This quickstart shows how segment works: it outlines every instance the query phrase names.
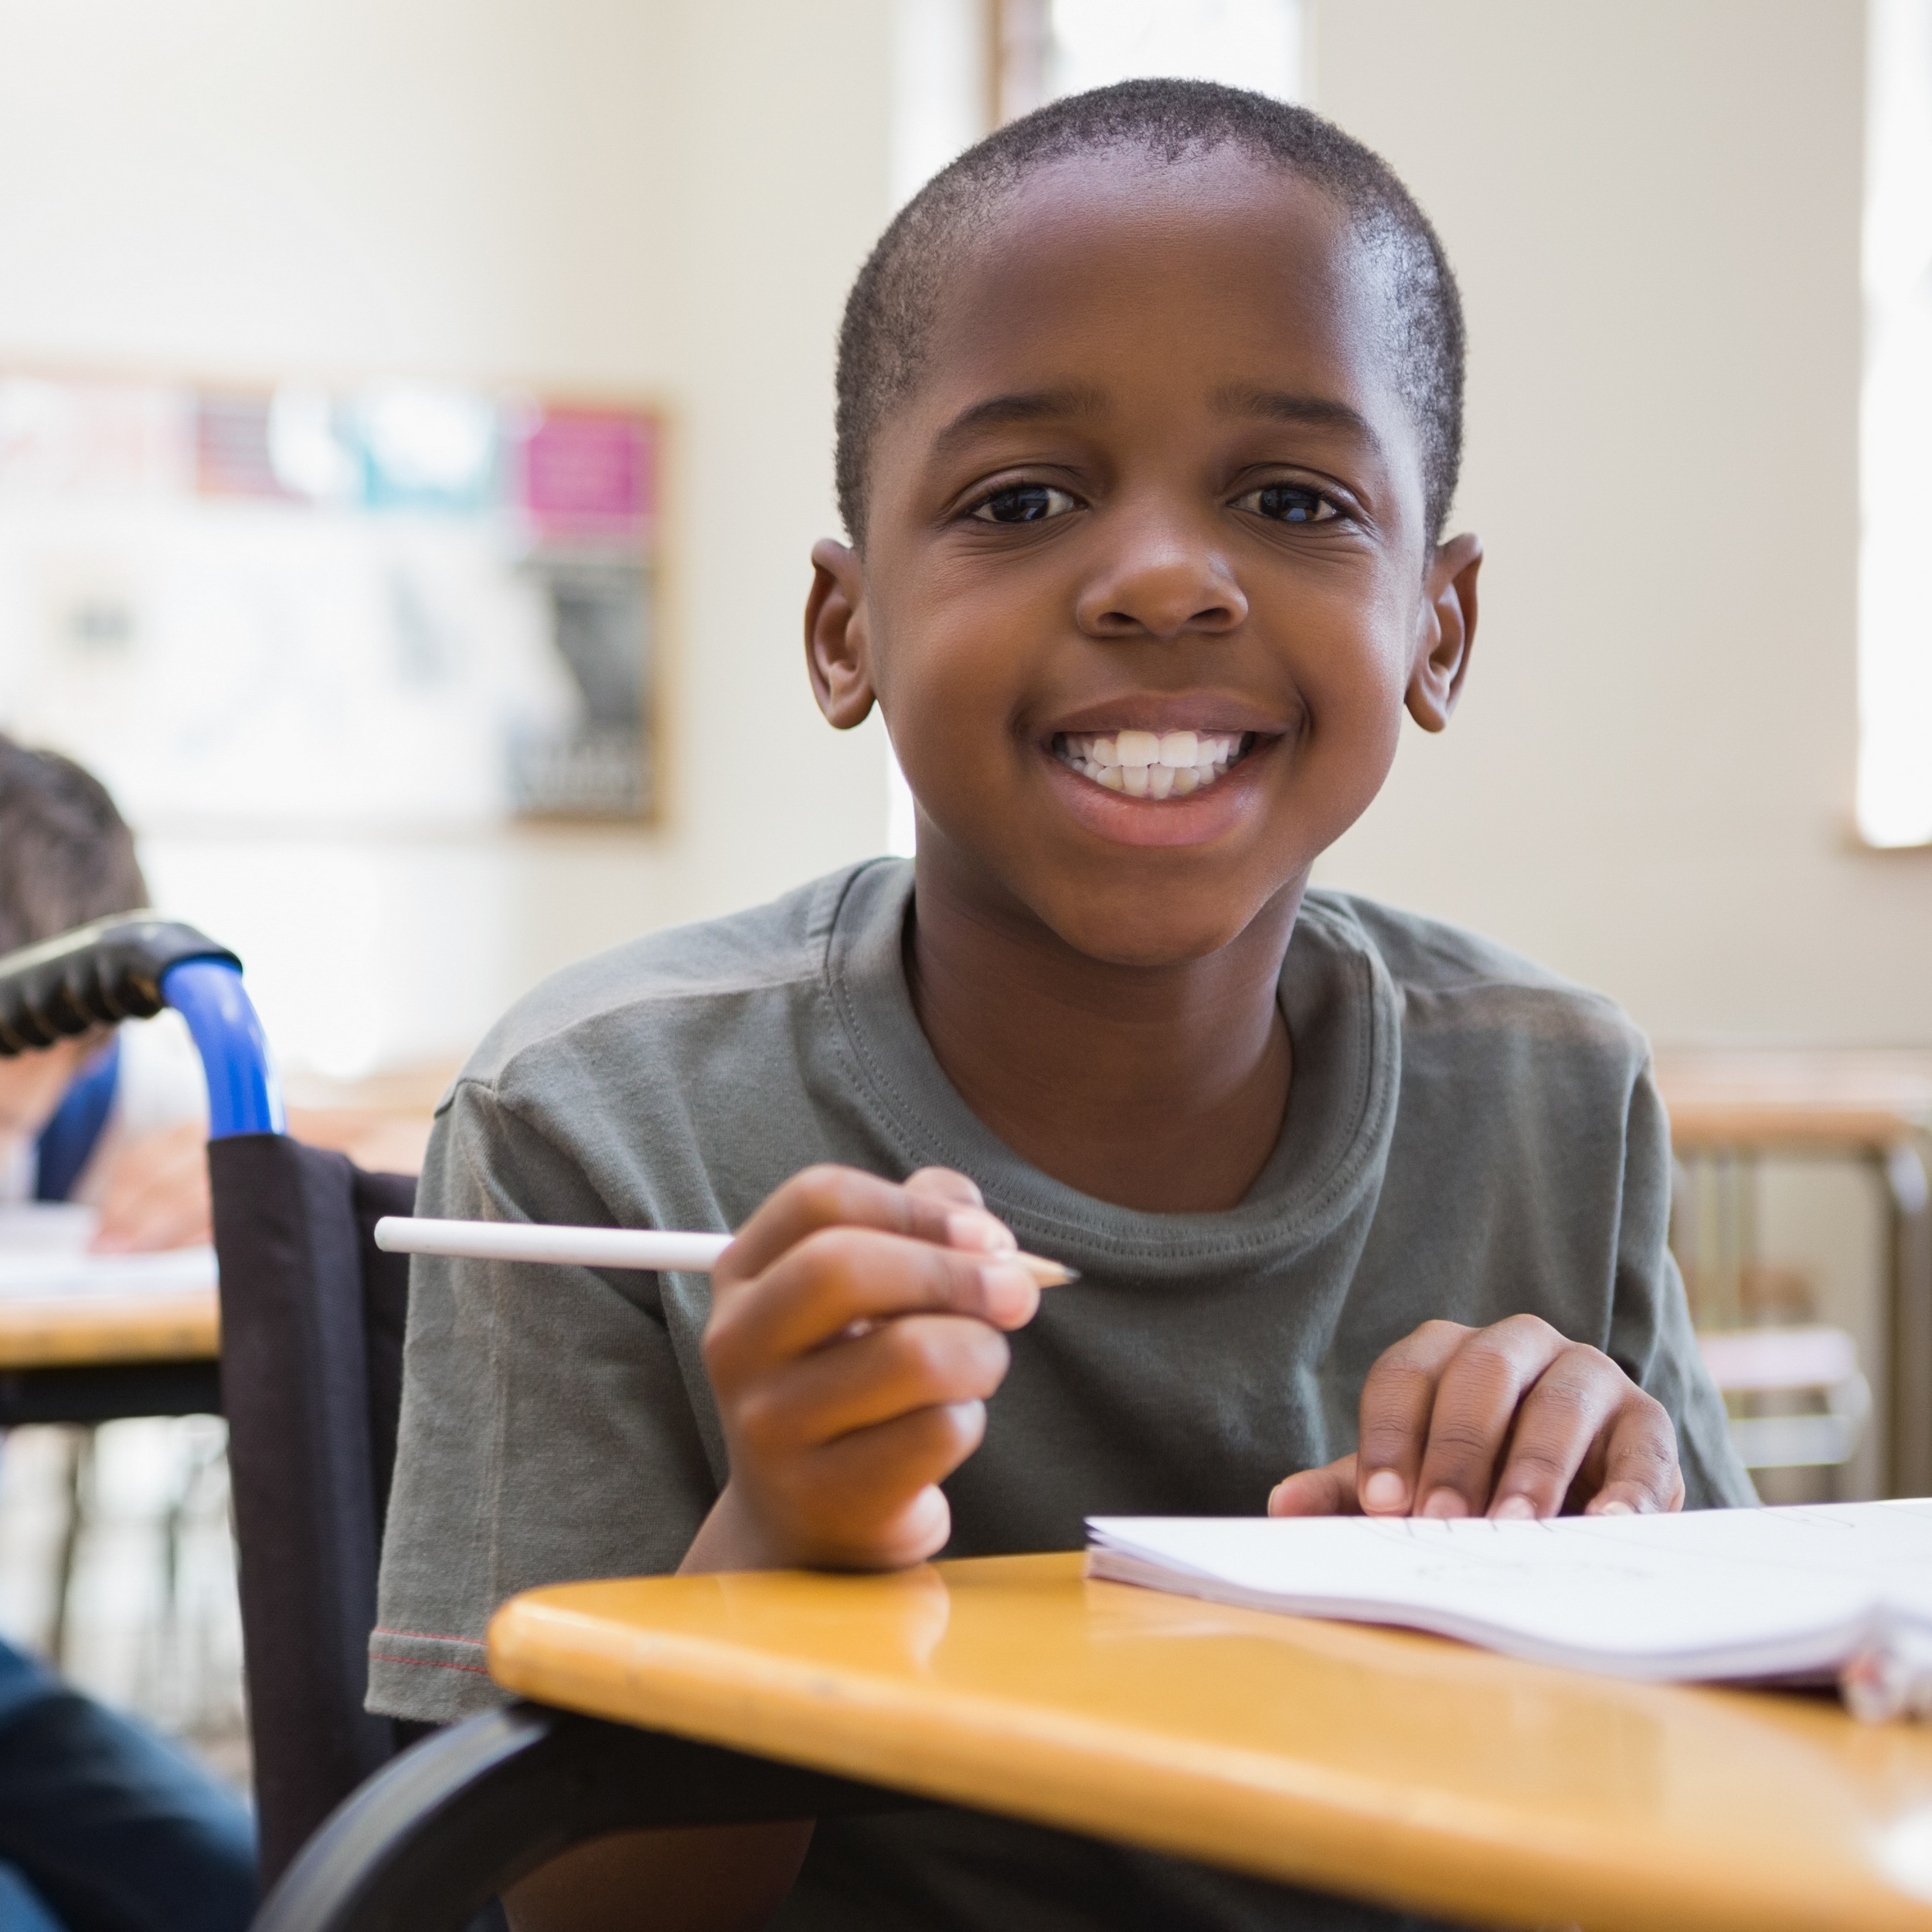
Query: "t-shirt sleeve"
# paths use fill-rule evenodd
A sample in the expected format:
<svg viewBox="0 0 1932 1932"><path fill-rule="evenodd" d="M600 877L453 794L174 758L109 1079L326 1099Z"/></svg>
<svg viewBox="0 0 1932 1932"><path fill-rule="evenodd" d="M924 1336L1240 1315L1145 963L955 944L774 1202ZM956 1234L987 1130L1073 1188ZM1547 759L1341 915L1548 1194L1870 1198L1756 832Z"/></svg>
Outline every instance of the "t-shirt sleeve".
<svg viewBox="0 0 1932 1932"><path fill-rule="evenodd" d="M1607 1353L1665 1407L1675 1423L1688 1509L1753 1505L1758 1498L1731 1440L1723 1403L1703 1363L1692 1328L1684 1284L1668 1244L1671 1185L1671 1155L1667 1115L1648 1067L1631 1089L1625 1139L1625 1178L1617 1254L1617 1278Z"/></svg>
<svg viewBox="0 0 1932 1932"><path fill-rule="evenodd" d="M448 1722L502 1700L485 1665L484 1632L496 1607L516 1592L552 1582L675 1569L716 1493L652 1274L418 1257L413 1264L397 1464L384 1540L367 1699L372 1711L421 1721ZM613 1217L576 1163L481 1082L463 1080L437 1121L419 1192L419 1212L430 1216L608 1224Z"/></svg>

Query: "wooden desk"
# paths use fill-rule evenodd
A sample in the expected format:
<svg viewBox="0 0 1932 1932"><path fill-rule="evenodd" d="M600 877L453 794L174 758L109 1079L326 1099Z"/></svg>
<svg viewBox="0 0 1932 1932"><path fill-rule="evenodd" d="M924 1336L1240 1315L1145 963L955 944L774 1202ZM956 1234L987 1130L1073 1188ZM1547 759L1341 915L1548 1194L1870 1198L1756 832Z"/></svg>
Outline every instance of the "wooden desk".
<svg viewBox="0 0 1932 1932"><path fill-rule="evenodd" d="M893 1577L784 1573L597 1582L538 1590L505 1604L490 1629L489 1665L498 1682L534 1699L895 1788L1418 1910L1525 1927L1577 1921L1598 1932L1932 1927L1932 1728L1859 1726L1828 1699L1628 1685L1513 1662L1420 1635L1263 1615L1085 1579L1075 1555L944 1563Z"/></svg>
<svg viewBox="0 0 1932 1932"><path fill-rule="evenodd" d="M128 1416L220 1413L217 1291L213 1287L164 1294L74 1295L32 1301L0 1298L0 1427L47 1422L94 1423Z"/></svg>
<svg viewBox="0 0 1932 1932"><path fill-rule="evenodd" d="M1855 1158L1872 1169L1884 1189L1889 1220L1886 1475L1891 1495L1932 1495L1932 1051L1730 1049L1658 1052L1655 1072L1679 1154L1738 1157L1768 1152Z"/></svg>
<svg viewBox="0 0 1932 1932"><path fill-rule="evenodd" d="M1804 1151L1861 1151L1910 1143L1932 1132L1932 1050L1675 1049L1658 1053L1656 1076L1679 1145L1753 1147Z"/></svg>
<svg viewBox="0 0 1932 1932"><path fill-rule="evenodd" d="M94 1296L0 1302L0 1369L211 1359L219 1355L219 1314L216 1291L213 1287L165 1295Z"/></svg>

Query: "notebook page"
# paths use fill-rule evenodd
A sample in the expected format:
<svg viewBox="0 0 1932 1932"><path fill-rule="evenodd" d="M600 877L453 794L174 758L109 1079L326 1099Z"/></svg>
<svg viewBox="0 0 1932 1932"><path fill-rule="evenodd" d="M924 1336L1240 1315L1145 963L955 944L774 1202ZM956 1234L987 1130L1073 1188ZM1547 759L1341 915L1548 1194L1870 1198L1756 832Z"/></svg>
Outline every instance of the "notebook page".
<svg viewBox="0 0 1932 1932"><path fill-rule="evenodd" d="M96 1253L87 1247L98 1226L98 1215L91 1207L69 1204L18 1204L0 1207L0 1304L35 1304L85 1297L166 1297L213 1290L217 1275L215 1253L209 1246L145 1253Z"/></svg>
<svg viewBox="0 0 1932 1932"><path fill-rule="evenodd" d="M1932 1627L1932 1501L1536 1522L1100 1518L1090 1519L1089 1573L1256 1607L1423 1628L1538 1660L1655 1679L1746 1678L1832 1671L1866 1641L1899 1623Z"/></svg>

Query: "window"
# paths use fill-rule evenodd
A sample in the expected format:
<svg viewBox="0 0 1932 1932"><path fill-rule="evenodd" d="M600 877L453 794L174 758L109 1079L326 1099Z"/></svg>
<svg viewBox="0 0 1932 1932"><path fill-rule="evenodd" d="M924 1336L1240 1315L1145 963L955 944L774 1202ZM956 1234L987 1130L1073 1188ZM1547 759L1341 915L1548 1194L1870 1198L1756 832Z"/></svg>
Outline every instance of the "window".
<svg viewBox="0 0 1932 1932"><path fill-rule="evenodd" d="M1926 558L1932 536L1932 0L1872 0L1870 9L1867 166L1863 246L1866 360L1861 424L1862 536L1860 570L1859 831L1868 842L1881 847L1932 845L1932 600L1926 596Z"/></svg>
<svg viewBox="0 0 1932 1932"><path fill-rule="evenodd" d="M1131 78L1168 77L1216 80L1291 99L1301 97L1302 25L1300 0L1005 0L1000 9L1000 117L1009 119L1049 100Z"/></svg>

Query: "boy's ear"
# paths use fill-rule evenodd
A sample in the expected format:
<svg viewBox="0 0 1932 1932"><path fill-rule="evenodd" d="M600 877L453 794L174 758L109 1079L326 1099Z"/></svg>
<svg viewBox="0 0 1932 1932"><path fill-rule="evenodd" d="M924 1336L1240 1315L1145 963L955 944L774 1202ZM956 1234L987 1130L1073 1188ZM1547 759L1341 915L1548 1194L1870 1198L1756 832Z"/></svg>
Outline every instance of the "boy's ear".
<svg viewBox="0 0 1932 1932"><path fill-rule="evenodd" d="M1437 548L1425 576L1424 597L1418 614L1416 651L1405 702L1411 716L1424 730L1442 731L1454 711L1468 668L1478 616L1477 581L1482 557L1480 540L1471 534L1454 536Z"/></svg>
<svg viewBox="0 0 1932 1932"><path fill-rule="evenodd" d="M804 636L809 674L815 696L825 718L838 730L851 730L864 721L874 705L863 571L856 553L846 545L827 538L815 544L811 553L814 576L804 612Z"/></svg>

